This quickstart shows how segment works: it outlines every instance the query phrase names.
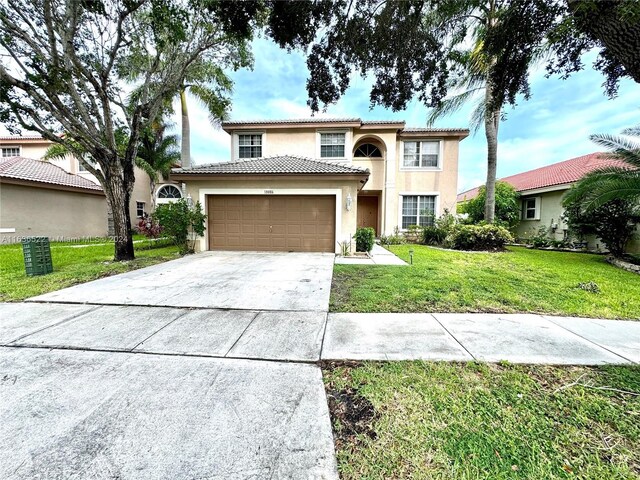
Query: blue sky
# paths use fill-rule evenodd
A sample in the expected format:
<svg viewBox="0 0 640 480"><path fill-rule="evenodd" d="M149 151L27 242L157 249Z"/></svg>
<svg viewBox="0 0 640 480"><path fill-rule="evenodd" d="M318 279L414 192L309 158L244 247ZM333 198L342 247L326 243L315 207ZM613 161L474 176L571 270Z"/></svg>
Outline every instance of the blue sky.
<svg viewBox="0 0 640 480"><path fill-rule="evenodd" d="M566 80L544 77L543 67L535 69L531 76L532 96L529 101L521 100L517 108L506 108L507 120L501 123L499 135L498 176L506 176L599 150L587 137L593 133L618 133L622 129L639 123L640 85L627 80L621 84L618 97L610 101L604 94L602 84L605 78L590 67L587 61L587 68ZM311 113L306 104L307 97L305 86L308 73L304 55L298 52L288 53L264 39L255 39L254 44L255 65L253 70L244 70L231 73L235 83L231 118L235 120L309 117ZM428 110L415 100L405 111L395 112L379 107L369 110L369 92L371 81L357 76L344 97L335 105L331 105L322 116L341 117L359 117L365 119L401 119L406 121L408 126L424 126ZM195 164L223 161L230 159L230 141L227 133L211 126L203 110L192 97L190 103L192 134L192 156ZM483 130L461 142L458 192L483 183L486 173L486 145ZM467 127L470 107L454 115L440 119L435 126L446 127Z"/></svg>

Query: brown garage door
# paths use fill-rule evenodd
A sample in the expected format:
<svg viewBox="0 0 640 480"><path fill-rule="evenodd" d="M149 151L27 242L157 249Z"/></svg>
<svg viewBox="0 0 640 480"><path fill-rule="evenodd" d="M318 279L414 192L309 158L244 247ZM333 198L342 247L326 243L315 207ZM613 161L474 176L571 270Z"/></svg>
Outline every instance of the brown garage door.
<svg viewBox="0 0 640 480"><path fill-rule="evenodd" d="M208 199L208 223L209 249L214 250L281 251L306 252L335 252L335 196L276 196L254 195L210 195Z"/></svg>

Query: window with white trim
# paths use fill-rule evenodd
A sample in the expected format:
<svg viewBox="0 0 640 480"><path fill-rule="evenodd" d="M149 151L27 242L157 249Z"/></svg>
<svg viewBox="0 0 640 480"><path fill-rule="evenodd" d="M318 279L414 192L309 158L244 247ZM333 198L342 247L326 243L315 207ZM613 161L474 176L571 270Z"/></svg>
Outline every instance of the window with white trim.
<svg viewBox="0 0 640 480"><path fill-rule="evenodd" d="M262 133L252 133L250 134L238 134L237 141L238 139L238 158L258 158L262 157Z"/></svg>
<svg viewBox="0 0 640 480"><path fill-rule="evenodd" d="M2 157L4 158L11 157L20 156L20 147L2 147Z"/></svg>
<svg viewBox="0 0 640 480"><path fill-rule="evenodd" d="M177 199L182 199L182 193L180 189L174 185L162 185L158 190L157 195L157 199L158 203L167 203Z"/></svg>
<svg viewBox="0 0 640 480"><path fill-rule="evenodd" d="M539 197L531 197L529 198L524 198L522 201L522 220L539 220L540 217L539 212Z"/></svg>
<svg viewBox="0 0 640 480"><path fill-rule="evenodd" d="M434 224L436 201L436 195L408 195L402 197L402 229L408 229L411 225L430 226Z"/></svg>
<svg viewBox="0 0 640 480"><path fill-rule="evenodd" d="M145 215L145 202L136 202L136 216L139 218L143 218Z"/></svg>
<svg viewBox="0 0 640 480"><path fill-rule="evenodd" d="M320 133L320 158L345 158L345 154L346 134L343 132Z"/></svg>
<svg viewBox="0 0 640 480"><path fill-rule="evenodd" d="M440 164L440 141L404 141L403 167L426 168L437 168Z"/></svg>

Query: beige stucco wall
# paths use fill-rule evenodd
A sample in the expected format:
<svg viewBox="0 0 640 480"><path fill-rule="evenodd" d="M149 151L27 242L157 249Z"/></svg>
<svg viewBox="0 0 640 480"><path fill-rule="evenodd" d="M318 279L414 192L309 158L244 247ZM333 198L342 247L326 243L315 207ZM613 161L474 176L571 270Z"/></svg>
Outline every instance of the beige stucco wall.
<svg viewBox="0 0 640 480"><path fill-rule="evenodd" d="M60 240L81 237L103 237L107 235L107 207L104 195L99 195L12 184L2 183L0 187L0 229L15 229L15 232L0 233L0 243L13 243L21 240L20 237L33 236L48 236L52 240Z"/></svg>
<svg viewBox="0 0 640 480"><path fill-rule="evenodd" d="M340 252L337 242L347 241L354 235L357 224L357 198L358 180L308 180L280 178L274 179L265 178L264 180L237 180L221 179L194 181L186 180L186 191L193 199L201 201L205 214L207 209L206 195L213 194L212 189L218 194L265 194L265 190L272 191L269 195L285 195L289 194L302 195L309 195L316 194L329 195L336 194L336 205L340 218L336 217L336 253ZM196 251L203 251L207 249L207 232L205 236L198 239L196 246ZM354 204L349 212L346 208L346 199L349 194ZM351 242L354 249L355 249L355 242Z"/></svg>
<svg viewBox="0 0 640 480"><path fill-rule="evenodd" d="M550 238L557 240L562 240L565 236L567 225L563 222L562 217L564 210L562 206L562 199L567 190L563 190L541 193L533 195L523 195L520 201L521 212L522 210L522 201L527 198L536 197L540 197L540 211L539 220L521 220L516 230L517 237L524 238L528 238L536 234L541 227L547 228L547 233ZM606 250L605 245L597 238L593 236L589 236L585 239L588 243L589 250L601 251ZM634 239L627 244L627 252L640 252L640 225L636 230L636 234ZM550 228L557 223L557 229Z"/></svg>
<svg viewBox="0 0 640 480"><path fill-rule="evenodd" d="M259 129L233 132L231 136L231 159L237 159L236 133L263 133L263 156L269 156L290 154L314 158L319 158L318 132L327 131L345 131L347 143L345 147L346 158L343 163L370 169L371 174L363 190L372 191L381 191L380 204L381 233L390 234L400 225L399 214L399 199L401 194L437 194L437 215L441 215L446 208L455 212L458 170L458 139L449 137L436 138L430 135L424 139L441 140L443 157L441 169L403 169L400 160L403 155L403 144L396 128L332 128L300 127L294 128ZM384 160L353 159L352 155L355 147L359 142L369 140L383 147ZM411 137L406 140L422 140L422 137Z"/></svg>

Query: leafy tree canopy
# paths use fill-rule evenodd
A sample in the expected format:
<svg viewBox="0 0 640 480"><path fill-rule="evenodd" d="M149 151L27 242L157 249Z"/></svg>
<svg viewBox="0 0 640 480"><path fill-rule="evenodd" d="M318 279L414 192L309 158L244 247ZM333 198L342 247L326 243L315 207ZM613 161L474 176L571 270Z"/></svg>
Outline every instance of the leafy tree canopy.
<svg viewBox="0 0 640 480"><path fill-rule="evenodd" d="M496 181L495 200L495 219L496 223L509 227L514 227L518 222L520 218L519 195L513 186L506 182ZM481 186L478 195L474 198L464 203L460 206L460 212L465 213L469 215L469 221L473 223L480 223L485 220L486 186Z"/></svg>

